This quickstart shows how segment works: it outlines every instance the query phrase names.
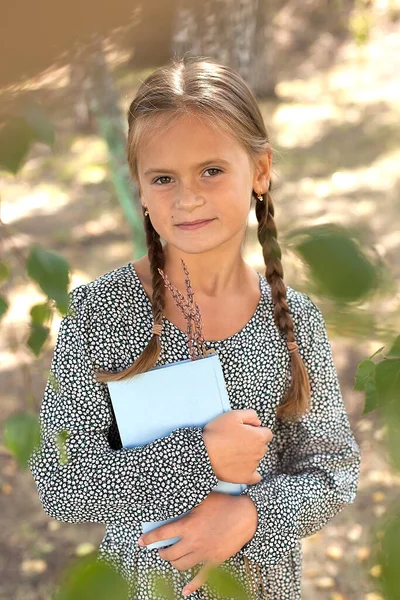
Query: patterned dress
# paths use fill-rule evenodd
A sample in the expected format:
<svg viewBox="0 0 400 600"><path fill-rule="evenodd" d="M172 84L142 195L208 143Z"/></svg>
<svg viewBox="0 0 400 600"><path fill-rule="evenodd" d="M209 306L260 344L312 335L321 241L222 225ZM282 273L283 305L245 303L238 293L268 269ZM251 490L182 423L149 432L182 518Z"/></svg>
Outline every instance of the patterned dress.
<svg viewBox="0 0 400 600"><path fill-rule="evenodd" d="M150 338L153 321L150 301L131 261L130 262L70 291L69 313L62 318L40 412L42 439L40 451L32 453L29 464L44 511L53 518L67 522L96 522L106 524L105 534L99 548L99 556L117 567L129 584L129 600L148 600L156 597L150 572L156 572L172 580L177 599L182 597L182 588L194 577L191 570L180 571L159 556L157 548L149 549L138 545L142 521L168 519L188 511L203 501L218 481L211 465L200 427L181 427L143 447L122 448L106 384L95 381L94 369L123 370L139 356ZM360 450L353 435L343 401L322 312L307 295L287 286L287 300L294 322L294 334L310 377L312 408L298 423L285 424L276 418L276 409L290 383L290 359L285 336L275 325L270 287L265 277L259 273L261 296L254 314L242 329L228 338L204 343L208 349L214 347L220 358L232 409L255 409L263 426L270 428L274 435L258 468L263 480L243 490L254 501L258 515L257 529L252 539L220 567L227 568L246 584L245 556L252 568L258 566L269 600L301 600L302 555L301 539L318 531L356 497L360 464ZM157 365L189 359L186 334L163 316L162 349ZM213 600L221 596L206 583L188 597L199 600ZM55 437L63 429L71 433L65 444L69 462L61 462ZM264 598L261 582L253 597Z"/></svg>

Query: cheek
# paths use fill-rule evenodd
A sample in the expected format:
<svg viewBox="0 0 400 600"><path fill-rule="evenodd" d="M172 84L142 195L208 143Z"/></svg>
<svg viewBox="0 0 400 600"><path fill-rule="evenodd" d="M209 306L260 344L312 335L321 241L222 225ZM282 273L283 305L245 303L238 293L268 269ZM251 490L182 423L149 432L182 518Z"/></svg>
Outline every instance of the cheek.
<svg viewBox="0 0 400 600"><path fill-rule="evenodd" d="M174 225L173 221L169 215L162 216L164 215L157 213L151 220L152 224L154 228L160 236L162 238L166 240L171 237L171 232L173 229Z"/></svg>
<svg viewBox="0 0 400 600"><path fill-rule="evenodd" d="M239 198L236 192L235 194L226 197L226 201L220 207L220 214L222 219L227 223L238 225L243 224L247 219L249 214L250 206L250 198L246 198L245 193Z"/></svg>
<svg viewBox="0 0 400 600"><path fill-rule="evenodd" d="M243 216L247 214L250 207L251 202L252 188L247 181L244 181L242 177L238 177L238 178L230 182L229 188L227 188L223 196L224 200L222 204L222 209L227 208L231 214L235 213L236 218L243 218Z"/></svg>
<svg viewBox="0 0 400 600"><path fill-rule="evenodd" d="M149 202L150 209L150 213L152 216L152 221L154 225L156 224L162 227L173 223L172 215L173 213L171 206L166 197L163 202L158 199L155 201Z"/></svg>

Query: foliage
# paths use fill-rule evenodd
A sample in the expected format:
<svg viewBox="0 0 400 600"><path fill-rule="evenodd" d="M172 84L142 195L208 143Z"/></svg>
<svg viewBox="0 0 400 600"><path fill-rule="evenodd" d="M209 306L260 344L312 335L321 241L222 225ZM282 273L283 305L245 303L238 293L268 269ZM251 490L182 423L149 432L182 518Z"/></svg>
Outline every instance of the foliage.
<svg viewBox="0 0 400 600"><path fill-rule="evenodd" d="M378 363L371 360L381 354L384 347L379 348L375 353L359 364L355 380L354 389L365 392L365 403L363 415L367 414L377 409L381 412L387 427L387 445L391 461L396 469L400 471L400 335L395 338L391 347ZM383 525L383 536L375 560L381 567L380 581L387 600L399 600L400 574L398 567L400 563L400 504L398 504Z"/></svg>
<svg viewBox="0 0 400 600"><path fill-rule="evenodd" d="M365 299L367 295L377 290L379 281L379 273L377 265L370 259L357 241L346 228L334 223L329 223L310 227L299 228L291 231L286 237L288 244L292 246L308 266L317 292L323 296L328 296L338 302L343 303L358 302Z"/></svg>
<svg viewBox="0 0 400 600"><path fill-rule="evenodd" d="M103 561L97 560L98 556L90 554L77 560L64 572L60 588L55 596L54 600L108 600L111 598L114 600L126 600L128 592L128 585L113 567Z"/></svg>
<svg viewBox="0 0 400 600"><path fill-rule="evenodd" d="M21 469L26 469L28 460L34 447L40 442L40 430L36 414L24 412L19 412L9 417L5 424L4 431L4 444L14 455L18 464Z"/></svg>
<svg viewBox="0 0 400 600"><path fill-rule="evenodd" d="M53 600L100 600L112 598L116 600L125 600L128 596L128 585L125 579L120 575L117 563L111 564L101 559L98 551L87 556L77 559L65 570L58 589ZM210 589L222 598L235 598L239 600L248 600L248 595L243 585L228 566L209 569L209 577L207 583ZM159 599L174 600L182 597L181 593L176 594L171 575L162 575L154 568L149 574L149 579L152 583Z"/></svg>

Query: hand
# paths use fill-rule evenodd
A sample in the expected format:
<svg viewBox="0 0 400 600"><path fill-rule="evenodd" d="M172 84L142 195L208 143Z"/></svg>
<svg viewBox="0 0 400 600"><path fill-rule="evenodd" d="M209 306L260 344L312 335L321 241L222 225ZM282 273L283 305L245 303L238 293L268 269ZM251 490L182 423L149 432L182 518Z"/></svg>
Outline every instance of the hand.
<svg viewBox="0 0 400 600"><path fill-rule="evenodd" d="M256 470L268 449L268 444L273 438L272 430L262 426L255 410L251 409L241 409L239 410L232 410L222 414L207 423L203 428L203 436L212 467L217 478L222 481L234 483L254 484L260 482L262 477Z"/></svg>
<svg viewBox="0 0 400 600"><path fill-rule="evenodd" d="M181 540L166 548L162 548L158 550L160 557L168 561L179 570L186 570L192 568L201 562L203 565L191 582L184 587L183 594L187 588L190 595L207 581L210 568L215 568L240 550L253 536L257 528L258 518L256 507L250 497L246 495L235 496L218 492L210 492L206 499L192 509L190 513L174 522L168 523L140 536L145 545L161 540L179 536Z"/></svg>

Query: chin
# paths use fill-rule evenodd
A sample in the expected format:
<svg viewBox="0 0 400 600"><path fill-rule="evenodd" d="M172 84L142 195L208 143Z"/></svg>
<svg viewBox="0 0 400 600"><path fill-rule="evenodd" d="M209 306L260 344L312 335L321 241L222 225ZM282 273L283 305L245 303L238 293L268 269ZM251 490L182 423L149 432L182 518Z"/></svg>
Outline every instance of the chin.
<svg viewBox="0 0 400 600"><path fill-rule="evenodd" d="M167 239L167 243L177 249L187 254L198 254L206 252L211 251L219 246L222 242L218 243L214 240L196 240L188 241L183 245L181 239L179 243L175 240L168 241Z"/></svg>

